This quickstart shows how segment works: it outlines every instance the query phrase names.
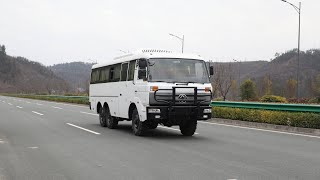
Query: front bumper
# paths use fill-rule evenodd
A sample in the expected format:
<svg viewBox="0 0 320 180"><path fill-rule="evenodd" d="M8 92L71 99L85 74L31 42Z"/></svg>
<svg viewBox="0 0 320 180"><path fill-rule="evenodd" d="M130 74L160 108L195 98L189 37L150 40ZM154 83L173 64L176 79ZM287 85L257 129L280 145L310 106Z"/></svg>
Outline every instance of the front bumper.
<svg viewBox="0 0 320 180"><path fill-rule="evenodd" d="M211 107L209 106L158 106L149 106L151 107L147 107L147 120L155 122L162 123L166 125L178 125L186 121L195 120L206 120L210 119L212 115L211 112L208 112L204 113L205 108L206 109L211 109ZM149 113L149 109L160 109L160 113L158 112Z"/></svg>

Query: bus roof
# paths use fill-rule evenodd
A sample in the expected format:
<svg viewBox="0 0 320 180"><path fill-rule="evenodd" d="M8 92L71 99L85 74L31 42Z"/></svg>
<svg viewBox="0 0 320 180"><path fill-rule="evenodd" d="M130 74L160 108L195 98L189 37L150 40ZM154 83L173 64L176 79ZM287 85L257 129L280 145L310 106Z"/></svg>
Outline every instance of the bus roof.
<svg viewBox="0 0 320 180"><path fill-rule="evenodd" d="M115 64L129 61L143 58L147 59L154 58L173 58L190 59L194 59L205 60L199 55L190 54L176 53L172 53L171 51L161 50L151 50L147 49L149 50L139 50L135 52L131 53L118 57L117 57L110 61L93 65L92 68L93 69L102 67Z"/></svg>

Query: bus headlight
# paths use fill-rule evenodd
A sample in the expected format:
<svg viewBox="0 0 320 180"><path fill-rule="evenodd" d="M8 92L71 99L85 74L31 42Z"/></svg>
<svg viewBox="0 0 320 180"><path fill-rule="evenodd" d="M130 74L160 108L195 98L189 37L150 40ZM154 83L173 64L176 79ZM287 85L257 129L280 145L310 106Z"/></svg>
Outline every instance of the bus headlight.
<svg viewBox="0 0 320 180"><path fill-rule="evenodd" d="M160 113L161 112L160 109L148 109L148 113Z"/></svg>
<svg viewBox="0 0 320 180"><path fill-rule="evenodd" d="M205 109L204 108L203 113L211 113L212 111L211 107L210 109Z"/></svg>

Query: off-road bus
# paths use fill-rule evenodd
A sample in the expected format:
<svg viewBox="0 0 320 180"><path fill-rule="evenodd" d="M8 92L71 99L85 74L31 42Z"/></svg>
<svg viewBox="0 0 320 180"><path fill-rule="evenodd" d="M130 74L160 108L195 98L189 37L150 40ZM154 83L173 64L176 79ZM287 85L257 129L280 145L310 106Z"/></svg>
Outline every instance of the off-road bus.
<svg viewBox="0 0 320 180"><path fill-rule="evenodd" d="M139 136L144 134L147 129L155 129L159 124L170 127L176 125L178 125L182 134L186 136L192 136L196 130L198 120L206 120L211 118L211 109L210 105L212 93L211 92L210 74L213 74L212 66L209 68L206 62L199 55L190 55L160 50L142 50L119 57L118 57L109 62L93 65L92 69L89 93L90 109L99 114L99 118L101 126L113 129L117 127L119 121L132 121L132 129L134 134Z"/></svg>

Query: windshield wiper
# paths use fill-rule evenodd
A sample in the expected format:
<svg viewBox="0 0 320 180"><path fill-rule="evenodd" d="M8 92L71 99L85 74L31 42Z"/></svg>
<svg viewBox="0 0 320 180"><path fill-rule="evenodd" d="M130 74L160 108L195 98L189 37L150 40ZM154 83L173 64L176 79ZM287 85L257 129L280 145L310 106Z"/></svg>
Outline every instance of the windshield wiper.
<svg viewBox="0 0 320 180"><path fill-rule="evenodd" d="M187 84L191 83L195 83L204 84L206 83L198 82L189 81L184 83L189 83Z"/></svg>

